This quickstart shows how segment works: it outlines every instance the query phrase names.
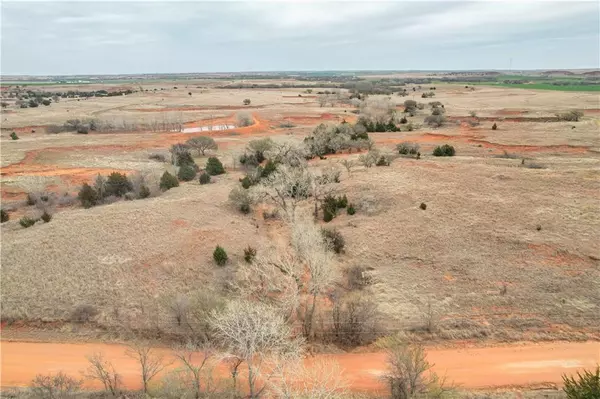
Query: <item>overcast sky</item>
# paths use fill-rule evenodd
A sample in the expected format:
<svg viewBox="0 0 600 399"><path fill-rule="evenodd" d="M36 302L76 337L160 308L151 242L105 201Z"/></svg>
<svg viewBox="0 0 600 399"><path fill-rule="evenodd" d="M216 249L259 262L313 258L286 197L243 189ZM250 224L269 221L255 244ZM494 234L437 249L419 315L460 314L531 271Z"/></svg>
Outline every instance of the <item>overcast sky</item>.
<svg viewBox="0 0 600 399"><path fill-rule="evenodd" d="M411 70L508 69L511 57L513 69L599 68L600 2L496 1L461 2L447 1L370 1L322 2L292 1L256 2L177 2L173 1L117 2L100 1L74 2L29 2L4 0L1 4L1 74L85 74L305 70Z"/></svg>

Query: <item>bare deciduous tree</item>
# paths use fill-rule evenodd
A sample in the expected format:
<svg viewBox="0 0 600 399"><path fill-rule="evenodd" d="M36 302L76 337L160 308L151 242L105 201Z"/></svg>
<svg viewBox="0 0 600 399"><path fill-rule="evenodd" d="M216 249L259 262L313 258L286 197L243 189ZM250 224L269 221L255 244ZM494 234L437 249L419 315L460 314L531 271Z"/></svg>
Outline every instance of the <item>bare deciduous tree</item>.
<svg viewBox="0 0 600 399"><path fill-rule="evenodd" d="M345 168L347 170L348 176L351 176L352 169L356 164L357 163L353 160L349 159L345 159L341 161L341 163Z"/></svg>
<svg viewBox="0 0 600 399"><path fill-rule="evenodd" d="M195 137L190 139L185 142L190 147L196 150L198 154L204 156L207 150L217 150L218 146L214 139L210 137L206 136Z"/></svg>
<svg viewBox="0 0 600 399"><path fill-rule="evenodd" d="M409 399L424 396L428 398L441 398L453 388L446 386L445 377L440 377L430 369L434 366L427 361L425 351L423 347L419 345L408 345L400 341L396 338L390 338L386 347L389 367L388 372L384 377L389 386L392 399Z"/></svg>
<svg viewBox="0 0 600 399"><path fill-rule="evenodd" d="M54 375L43 375L39 374L31 381L31 388L35 396L35 397L45 399L64 399L74 397L81 387L83 381L72 378L61 371Z"/></svg>
<svg viewBox="0 0 600 399"><path fill-rule="evenodd" d="M297 362L289 362L277 364L278 370L278 377L271 390L277 398L294 399L339 399L347 397L346 383L342 377L342 372L338 364L332 360L326 359L308 365L301 361Z"/></svg>
<svg viewBox="0 0 600 399"><path fill-rule="evenodd" d="M189 375L192 381L194 398L199 399L203 393L211 393L214 389L212 378L212 371L214 367L214 358L215 352L213 348L207 344L200 346L190 343L185 346L178 348L175 354L176 358L180 361L183 366L184 372Z"/></svg>
<svg viewBox="0 0 600 399"><path fill-rule="evenodd" d="M131 343L125 354L136 360L140 366L144 394L148 392L148 383L169 364L162 355L156 354L154 350L146 343L141 341Z"/></svg>
<svg viewBox="0 0 600 399"><path fill-rule="evenodd" d="M271 374L262 376L263 386L259 387L257 378L261 372L261 366L265 357L269 355L294 354L299 353L300 341L292 336L292 332L283 315L274 308L268 305L241 300L230 302L222 312L213 312L211 322L217 336L225 347L233 354L245 361L247 365L249 398L258 398L264 390Z"/></svg>
<svg viewBox="0 0 600 399"><path fill-rule="evenodd" d="M87 356L90 365L87 371L86 377L93 380L98 380L103 384L105 391L110 392L111 395L117 397L120 393L121 376L116 371L113 364L107 360L105 360L102 353L99 352L94 354Z"/></svg>
<svg viewBox="0 0 600 399"><path fill-rule="evenodd" d="M329 251L321 233L320 228L315 224L306 220L298 219L291 225L292 235L292 245L296 252L307 268L310 278L308 282L308 292L312 298L311 306L305 311L303 327L305 336L309 338L312 337L313 331L314 317L316 313L318 298L331 283L334 277L333 260L333 253Z"/></svg>
<svg viewBox="0 0 600 399"><path fill-rule="evenodd" d="M274 204L285 213L285 214L291 221L295 216L296 208L298 203L308 198L310 194L311 176L306 167L292 167L285 165L280 165L275 172L271 173L267 178L261 180L260 189L260 195Z"/></svg>

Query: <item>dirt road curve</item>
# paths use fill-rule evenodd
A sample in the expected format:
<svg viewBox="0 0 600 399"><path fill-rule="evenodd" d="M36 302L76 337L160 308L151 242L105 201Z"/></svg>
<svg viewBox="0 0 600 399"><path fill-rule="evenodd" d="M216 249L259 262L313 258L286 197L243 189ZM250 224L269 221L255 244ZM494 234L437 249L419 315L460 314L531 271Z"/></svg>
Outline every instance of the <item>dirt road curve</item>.
<svg viewBox="0 0 600 399"><path fill-rule="evenodd" d="M446 373L447 377L464 388L474 389L509 386L525 386L547 383L560 384L562 373L571 373L580 368L591 368L600 362L600 342L587 342L585 343L551 343L518 345L488 348L476 348L433 350L428 351L428 359L436 364L435 369L438 373ZM133 360L125 355L126 348L120 345L1 342L1 353L2 387L19 386L26 386L37 373L54 373L61 370L73 376L81 377L81 371L86 369L88 365L85 356L99 351L112 361L123 377L124 383L128 388L139 388L139 370ZM331 358L339 363L349 387L356 391L377 391L382 388L379 377L384 371L386 365L384 353L362 353L352 354L320 355L307 361L313 361L321 356Z"/></svg>

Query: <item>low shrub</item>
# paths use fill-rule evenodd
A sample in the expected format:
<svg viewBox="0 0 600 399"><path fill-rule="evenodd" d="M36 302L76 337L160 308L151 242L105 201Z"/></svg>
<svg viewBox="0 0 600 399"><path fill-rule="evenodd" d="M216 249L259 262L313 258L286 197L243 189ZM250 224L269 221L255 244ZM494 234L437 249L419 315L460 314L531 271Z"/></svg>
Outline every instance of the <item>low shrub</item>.
<svg viewBox="0 0 600 399"><path fill-rule="evenodd" d="M86 183L84 183L81 188L78 194L78 198L84 208L90 208L98 204L99 200L98 194L96 190Z"/></svg>
<svg viewBox="0 0 600 399"><path fill-rule="evenodd" d="M105 195L108 196L112 195L120 197L133 190L133 185L126 175L118 172L112 172L107 178L105 184Z"/></svg>
<svg viewBox="0 0 600 399"><path fill-rule="evenodd" d="M51 214L46 211L45 210L41 216L41 218L45 223L49 223L50 222L52 218L52 214Z"/></svg>
<svg viewBox="0 0 600 399"><path fill-rule="evenodd" d="M12 132L10 135L11 139L14 140L18 140L19 138L16 133L17 132Z"/></svg>
<svg viewBox="0 0 600 399"><path fill-rule="evenodd" d="M178 179L182 181L189 181L193 180L196 176L196 170L192 166L188 164L185 164L180 167L178 172L177 175Z"/></svg>
<svg viewBox="0 0 600 399"><path fill-rule="evenodd" d="M200 175L199 179L199 183L202 185L208 184L211 182L211 178L210 175L205 172L204 172Z"/></svg>
<svg viewBox="0 0 600 399"><path fill-rule="evenodd" d="M580 118L584 115L583 112L579 111L569 111L564 113L558 114L556 115L559 120L568 121L579 121Z"/></svg>
<svg viewBox="0 0 600 399"><path fill-rule="evenodd" d="M160 181L159 186L162 191L166 191L172 188L177 187L179 186L179 182L178 179L167 171L165 171L161 177Z"/></svg>
<svg viewBox="0 0 600 399"><path fill-rule="evenodd" d="M367 275L366 270L363 266L356 265L346 270L347 285L350 290L361 290L371 284L371 278Z"/></svg>
<svg viewBox="0 0 600 399"><path fill-rule="evenodd" d="M577 372L577 376L571 376L563 375L563 381L564 385L563 389L566 394L568 399L593 399L600 398L600 366L596 366L595 370L591 371L587 370L583 370L583 372Z"/></svg>
<svg viewBox="0 0 600 399"><path fill-rule="evenodd" d="M89 128L86 126L79 126L77 129L77 133L80 134L88 134L89 132Z"/></svg>
<svg viewBox="0 0 600 399"><path fill-rule="evenodd" d="M425 203L421 203L420 205L420 209L425 210L427 209L427 205Z"/></svg>
<svg viewBox="0 0 600 399"><path fill-rule="evenodd" d="M228 261L228 257L226 251L220 246L218 244L213 253L213 258L216 264L220 266L224 266L227 262Z"/></svg>
<svg viewBox="0 0 600 399"><path fill-rule="evenodd" d="M241 184L244 189L249 189L253 184L253 183L249 176L245 176L244 178L240 179Z"/></svg>
<svg viewBox="0 0 600 399"><path fill-rule="evenodd" d="M446 119L444 115L430 115L425 118L424 122L430 126L439 127L441 127L446 121Z"/></svg>
<svg viewBox="0 0 600 399"><path fill-rule="evenodd" d="M418 144L408 142L404 142L399 144L395 147L400 155L415 155L418 153L419 149L420 148Z"/></svg>
<svg viewBox="0 0 600 399"><path fill-rule="evenodd" d="M492 126L492 130L497 130L497 125L495 122Z"/></svg>
<svg viewBox="0 0 600 399"><path fill-rule="evenodd" d="M350 215L354 215L356 212L355 206L353 204L349 204L347 208L347 214Z"/></svg>
<svg viewBox="0 0 600 399"><path fill-rule="evenodd" d="M143 183L140 187L138 197L140 199L144 199L150 197L151 193L148 187L144 184Z"/></svg>
<svg viewBox="0 0 600 399"><path fill-rule="evenodd" d="M400 120L399 123L402 124L407 124L408 122L407 118L405 117L407 116L403 116Z"/></svg>
<svg viewBox="0 0 600 399"><path fill-rule="evenodd" d="M9 215L7 211L3 209L0 209L0 221L1 223L5 223L5 222L9 221Z"/></svg>
<svg viewBox="0 0 600 399"><path fill-rule="evenodd" d="M391 162L390 161L385 155L381 155L377 161L376 164L376 166L389 166Z"/></svg>
<svg viewBox="0 0 600 399"><path fill-rule="evenodd" d="M33 226L37 221L38 220L25 216L19 220L20 225L25 228L27 228Z"/></svg>
<svg viewBox="0 0 600 399"><path fill-rule="evenodd" d="M250 263L252 263L255 258L257 253L256 249L250 246L249 246L244 249L244 258L245 262Z"/></svg>
<svg viewBox="0 0 600 399"><path fill-rule="evenodd" d="M268 160L261 172L261 178L265 178L269 176L271 174L276 171L277 167L277 163L271 160Z"/></svg>
<svg viewBox="0 0 600 399"><path fill-rule="evenodd" d="M161 162L167 162L166 156L162 154L157 153L153 153L149 155L149 159Z"/></svg>
<svg viewBox="0 0 600 399"><path fill-rule="evenodd" d="M345 247L345 240L341 233L336 229L323 229L322 232L323 238L327 246L336 253L339 254L343 252Z"/></svg>
<svg viewBox="0 0 600 399"><path fill-rule="evenodd" d="M324 209L323 214L323 221L326 222L330 222L335 216L335 214L329 209Z"/></svg>
<svg viewBox="0 0 600 399"><path fill-rule="evenodd" d="M346 195L345 194L342 196L337 198L337 208L346 208L348 204L348 200Z"/></svg>
<svg viewBox="0 0 600 399"><path fill-rule="evenodd" d="M232 204L240 211L245 214L249 213L251 209L252 199L248 190L238 187L232 189L229 195L229 199Z"/></svg>
<svg viewBox="0 0 600 399"><path fill-rule="evenodd" d="M73 311L70 318L72 322L81 324L89 322L99 313L95 307L91 305L78 305Z"/></svg>
<svg viewBox="0 0 600 399"><path fill-rule="evenodd" d="M455 154L455 150L453 146L446 144L445 144L441 146L438 146L434 149L433 154L435 156L454 156Z"/></svg>
<svg viewBox="0 0 600 399"><path fill-rule="evenodd" d="M224 174L225 172L223 165L219 159L215 157L209 157L205 168L206 173L207 173L212 176L217 175Z"/></svg>

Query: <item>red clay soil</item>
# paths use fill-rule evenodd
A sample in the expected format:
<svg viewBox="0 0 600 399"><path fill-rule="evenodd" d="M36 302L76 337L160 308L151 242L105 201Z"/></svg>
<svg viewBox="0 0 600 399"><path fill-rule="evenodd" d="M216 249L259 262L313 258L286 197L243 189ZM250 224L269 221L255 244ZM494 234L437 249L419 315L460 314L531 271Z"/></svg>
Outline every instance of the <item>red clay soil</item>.
<svg viewBox="0 0 600 399"><path fill-rule="evenodd" d="M584 112L584 114L596 114L600 113L600 109L585 109Z"/></svg>
<svg viewBox="0 0 600 399"><path fill-rule="evenodd" d="M458 385L463 389L484 389L545 386L561 386L563 373L573 373L583 368L590 369L600 362L600 342L584 342L572 343L556 342L552 343L509 345L500 347L444 349L431 349L427 351L428 360L435 364L434 369L438 374L446 375L448 381ZM100 352L113 363L123 380L123 387L130 389L141 388L139 364L126 355L126 347L122 345L14 342L2 341L1 346L2 388L27 386L37 374L55 373L61 371L78 379L82 371L88 368L87 355ZM349 353L345 354L319 355L308 357L305 361L309 365L321 360L337 362L349 389L356 392L383 393L385 388L380 377L386 372L386 357L384 353ZM165 355L165 361L172 361L172 352L167 349L155 349ZM86 388L101 388L97 382L86 381ZM217 367L216 374L226 378L224 367ZM167 368L178 367L175 362Z"/></svg>

